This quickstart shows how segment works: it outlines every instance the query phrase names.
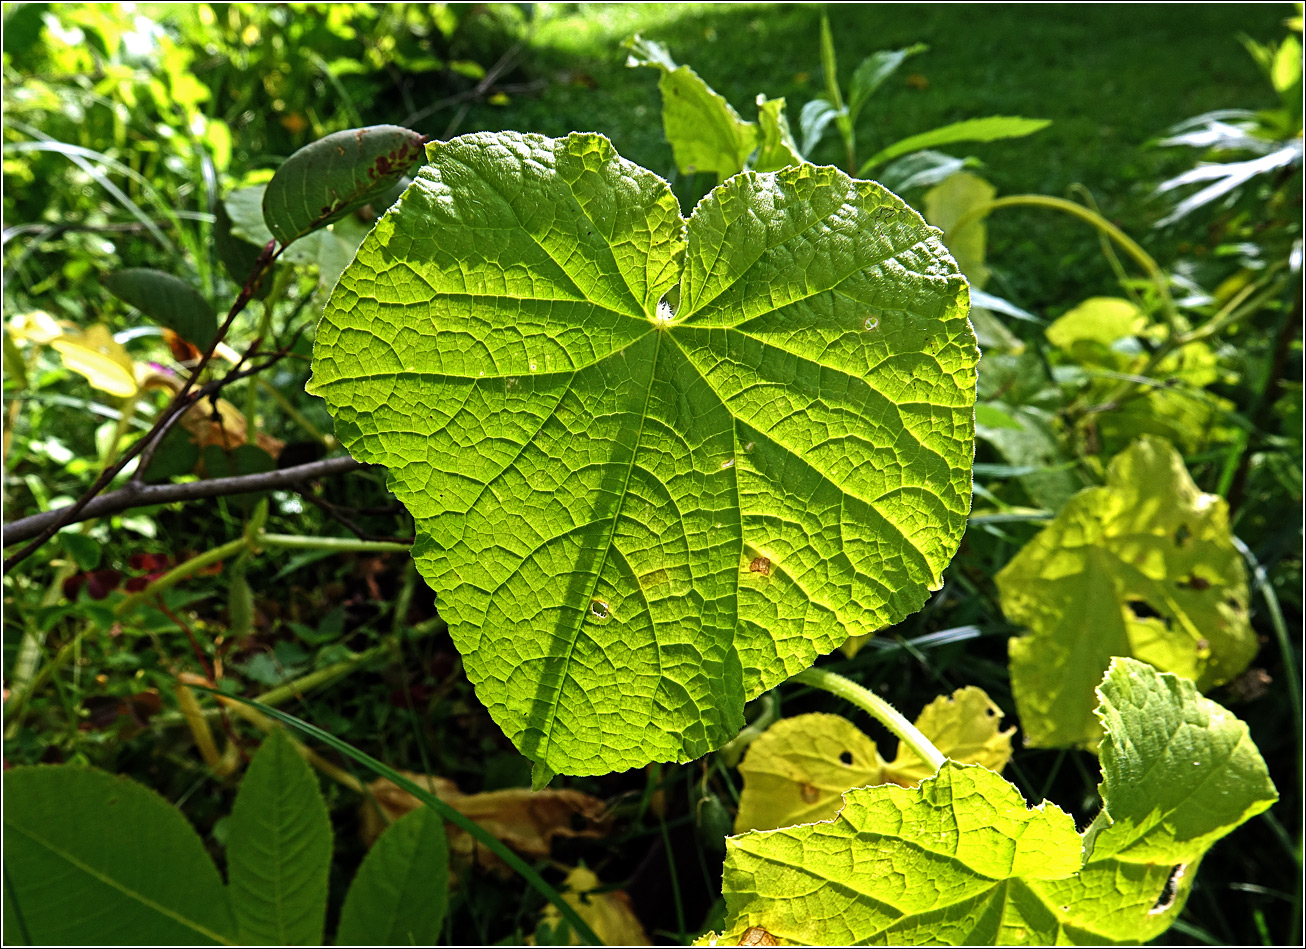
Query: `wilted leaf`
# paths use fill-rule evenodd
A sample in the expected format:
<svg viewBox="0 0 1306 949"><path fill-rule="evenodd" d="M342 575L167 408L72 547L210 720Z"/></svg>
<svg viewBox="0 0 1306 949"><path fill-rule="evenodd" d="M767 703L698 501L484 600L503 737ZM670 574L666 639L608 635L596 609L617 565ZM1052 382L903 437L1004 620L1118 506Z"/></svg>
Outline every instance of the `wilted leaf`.
<svg viewBox="0 0 1306 949"><path fill-rule="evenodd" d="M753 743L739 768L744 784L734 830L738 833L755 829L769 829L833 818L842 806L842 794L850 789L889 782L905 785L917 784L933 772L901 741L893 763L885 763L873 741L848 720L837 715L813 713L780 720ZM977 763L999 773L1010 759L1013 728L999 732L1002 713L982 690L972 686L935 699L924 709L914 724L947 758L960 763Z"/></svg>
<svg viewBox="0 0 1306 949"><path fill-rule="evenodd" d="M1175 450L1159 439L1143 438L1111 462L1105 486L1087 489L1069 500L1055 520L1022 549L996 577L1004 611L1010 620L1031 630L1010 643L1012 686L1027 744L1036 746L1093 745L1101 733L1093 714L1095 689L1113 656L1130 656L1193 679L1203 691L1235 676L1248 666L1258 647L1247 618L1248 593L1242 559L1232 543L1224 500L1198 491Z"/></svg>
<svg viewBox="0 0 1306 949"><path fill-rule="evenodd" d="M557 789L534 792L524 788L499 790L469 795L462 794L453 781L440 777L401 772L406 777L428 790L523 855L535 858L548 858L554 837L598 838L607 834L610 824L605 803L591 796L571 789ZM418 800L386 779L378 779L369 785L372 800L364 803L361 811L363 840L369 843L377 838L387 824L421 806ZM495 855L459 828L447 824L449 848L456 861L486 869L507 870Z"/></svg>
<svg viewBox="0 0 1306 949"><path fill-rule="evenodd" d="M1004 769L1011 756L1014 727L1000 730L1003 713L981 688L968 686L957 690L950 696L940 696L927 705L914 724L947 758L955 762L979 764L999 774ZM900 741L895 759L883 767L886 781L906 785L917 784L934 773L905 743Z"/></svg>
<svg viewBox="0 0 1306 949"><path fill-rule="evenodd" d="M135 363L103 324L94 324L84 332L69 332L54 338L49 344L59 353L67 367L85 377L92 386L119 397L130 397L138 391Z"/></svg>

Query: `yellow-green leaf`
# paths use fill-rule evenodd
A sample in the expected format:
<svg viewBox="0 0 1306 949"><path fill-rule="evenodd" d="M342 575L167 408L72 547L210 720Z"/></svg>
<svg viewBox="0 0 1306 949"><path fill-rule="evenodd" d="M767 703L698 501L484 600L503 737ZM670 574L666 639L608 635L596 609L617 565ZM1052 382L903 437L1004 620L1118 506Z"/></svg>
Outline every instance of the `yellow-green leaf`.
<svg viewBox="0 0 1306 949"><path fill-rule="evenodd" d="M1248 665L1258 648L1247 617L1248 590L1242 561L1232 541L1224 500L1198 491L1177 452L1166 442L1148 436L1111 461L1106 485L1082 491L995 577L1007 617L1031 631L1010 645L1012 686L1027 744L1038 746L1093 745L1101 732L1093 713L1095 689L1113 656L1130 656L1195 680L1202 691L1238 675Z"/></svg>

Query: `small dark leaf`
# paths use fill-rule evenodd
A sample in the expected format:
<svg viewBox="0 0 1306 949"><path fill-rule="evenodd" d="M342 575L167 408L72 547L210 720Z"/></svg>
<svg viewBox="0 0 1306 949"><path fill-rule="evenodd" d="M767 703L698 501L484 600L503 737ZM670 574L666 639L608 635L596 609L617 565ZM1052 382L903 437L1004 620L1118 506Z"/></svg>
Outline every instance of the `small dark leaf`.
<svg viewBox="0 0 1306 949"><path fill-rule="evenodd" d="M174 331L193 344L204 350L210 345L217 332L216 317L210 304L187 282L168 273L146 268L134 268L105 275L103 285L114 296L134 307L159 324Z"/></svg>
<svg viewBox="0 0 1306 949"><path fill-rule="evenodd" d="M91 538L83 534L67 531L60 534L60 541L63 547L83 571L90 571L99 566L101 554L101 545Z"/></svg>
<svg viewBox="0 0 1306 949"><path fill-rule="evenodd" d="M228 275L236 284L243 286L253 273L262 251L261 247L233 233L232 222L224 199L216 202L213 236L216 253ZM255 299L265 299L273 284L273 273L270 267L255 287L253 295Z"/></svg>
<svg viewBox="0 0 1306 949"><path fill-rule="evenodd" d="M396 126L383 125L337 132L302 148L287 159L269 183L263 197L264 219L270 231L283 246L385 193L423 156L424 135Z"/></svg>

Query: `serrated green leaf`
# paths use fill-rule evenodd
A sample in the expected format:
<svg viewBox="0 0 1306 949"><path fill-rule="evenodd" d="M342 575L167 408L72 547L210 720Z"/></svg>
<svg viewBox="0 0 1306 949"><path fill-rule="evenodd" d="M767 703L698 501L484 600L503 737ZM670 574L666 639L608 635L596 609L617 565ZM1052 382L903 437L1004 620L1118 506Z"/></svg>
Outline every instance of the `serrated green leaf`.
<svg viewBox="0 0 1306 949"><path fill-rule="evenodd" d="M1075 879L1043 885L1050 903L1072 906L1072 920L1092 937L1121 942L1145 942L1165 932L1184 906L1202 857L1216 841L1272 804L1278 796L1245 724L1214 702L1201 697L1190 680L1159 672L1144 663L1117 657L1098 691L1100 718L1106 732L1099 749L1103 778L1099 791L1105 807L1085 833L1085 866Z"/></svg>
<svg viewBox="0 0 1306 949"><path fill-rule="evenodd" d="M660 70L659 87L662 98L664 131L681 174L713 173L723 180L741 171L758 144L758 128L756 123L744 121L727 101L713 90L689 66L676 66L664 46L635 35L625 43L630 52L626 65L632 67L653 67Z"/></svg>
<svg viewBox="0 0 1306 949"><path fill-rule="evenodd" d="M236 938L223 884L198 835L178 810L155 793L131 781L97 771L66 766L18 767L4 773L4 863L6 918L21 917L23 926L34 945L155 945L232 944Z"/></svg>
<svg viewBox="0 0 1306 949"><path fill-rule="evenodd" d="M987 230L983 215L973 219L960 228L953 227L959 220L991 202L996 194L996 189L982 178L969 172L959 171L934 187L924 197L924 216L928 222L944 231L946 244L973 288L983 288L991 274L985 263Z"/></svg>
<svg viewBox="0 0 1306 949"><path fill-rule="evenodd" d="M314 774L288 737L279 729L270 732L251 762L232 809L227 838L228 889L241 943L292 945L320 945L322 941L332 846L332 826Z"/></svg>
<svg viewBox="0 0 1306 949"><path fill-rule="evenodd" d="M1130 656L1193 679L1203 691L1231 678L1247 667L1258 648L1247 618L1248 593L1242 560L1232 542L1224 500L1199 492L1172 446L1158 439L1144 437L1111 462L1105 486L1088 489L1070 499L1055 520L1022 549L996 577L1004 611L1010 620L1031 630L1010 644L1012 687L1028 746L1092 745L1101 733L1093 714L1095 689L1113 656Z"/></svg>
<svg viewBox="0 0 1306 949"><path fill-rule="evenodd" d="M917 610L959 543L969 504L976 349L966 318L966 283L921 218L877 185L804 164L769 176L746 172L709 194L686 223L666 182L619 157L603 136L575 133L564 140L499 132L430 145L430 163L368 238L331 296L318 332L310 391L325 397L339 436L355 457L390 466L390 485L417 518L415 559L434 588L480 698L522 752L564 774L604 773L656 760L691 760L729 741L741 727L743 704L855 634L871 632Z"/></svg>
<svg viewBox="0 0 1306 949"><path fill-rule="evenodd" d="M306 235L287 248L280 259L293 264L317 266L319 270L321 282L329 286L333 285L350 261L370 227L351 215L346 215L332 224ZM231 235L262 247L274 238L263 220L262 204L266 185L257 185L231 192L223 201L231 220ZM271 278L265 277L265 286Z"/></svg>
<svg viewBox="0 0 1306 949"><path fill-rule="evenodd" d="M385 830L364 859L346 896L335 941L339 945L431 945L438 941L448 901L449 855L443 820L427 807L419 807L401 818Z"/></svg>
<svg viewBox="0 0 1306 949"><path fill-rule="evenodd" d="M378 125L333 133L298 150L285 161L267 185L262 204L263 218L269 230L283 246L342 217L350 211L389 191L421 157L424 138L421 134L394 125Z"/></svg>
<svg viewBox="0 0 1306 949"><path fill-rule="evenodd" d="M759 118L760 142L754 164L754 170L761 172L777 171L786 166L800 164L802 160L785 112L786 101L783 97L776 99L769 99L759 94L757 98Z"/></svg>
<svg viewBox="0 0 1306 949"><path fill-rule="evenodd" d="M1278 797L1244 724L1214 703L1198 696L1192 683L1132 660L1116 659L1098 694L1106 734L1101 746L1103 811L1085 835L1076 834L1072 818L1046 801L1030 810L1015 787L983 768L950 762L916 789L888 785L848 791L842 813L834 820L728 838L724 882L728 921L721 936L710 934L699 945L735 945L750 927L759 927L789 945L1100 945L1144 942L1162 934L1180 912L1200 860L1212 843L1271 804Z"/></svg>
<svg viewBox="0 0 1306 949"><path fill-rule="evenodd" d="M171 274L147 268L131 268L107 274L102 278L102 285L116 297L134 307L159 324L172 330L196 346L205 350L213 340L217 331L216 315L208 301L187 282Z"/></svg>
<svg viewBox="0 0 1306 949"><path fill-rule="evenodd" d="M1051 124L1049 120L1007 116L992 116L960 121L903 139L883 149L862 165L858 173L864 175L881 164L899 156L926 149L931 149L943 145L964 142L986 142L1027 136L1044 128Z"/></svg>
<svg viewBox="0 0 1306 949"><path fill-rule="evenodd" d="M733 945L746 928L760 926L786 944L808 945L903 944L966 945L1030 942L1029 929L1044 922L1048 912L1028 882L1071 875L1080 867L1080 840L1071 817L1048 802L1029 810L1016 788L992 772L978 766L947 762L937 775L914 788L885 785L848 791L840 816L832 821L750 833L728 839L724 882L729 924L718 944Z"/></svg>

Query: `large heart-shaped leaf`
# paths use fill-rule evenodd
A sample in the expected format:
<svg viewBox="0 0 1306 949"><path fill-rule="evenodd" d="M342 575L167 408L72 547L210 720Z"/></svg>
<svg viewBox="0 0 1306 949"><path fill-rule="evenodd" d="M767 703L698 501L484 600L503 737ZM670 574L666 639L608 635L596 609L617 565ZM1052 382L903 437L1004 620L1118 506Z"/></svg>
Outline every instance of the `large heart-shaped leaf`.
<svg viewBox="0 0 1306 949"><path fill-rule="evenodd" d="M603 773L658 760L691 760L730 740L742 725L742 705L856 634L872 632L917 610L958 545L969 508L977 350L966 316L967 286L931 228L879 185L810 165L736 176L709 194L685 222L666 181L620 158L602 135L576 133L563 140L500 132L429 145L430 163L365 241L334 291L318 331L311 390L327 399L339 436L356 458L389 466L391 487L417 519L415 559L432 586L479 696L524 754L563 773Z"/></svg>

